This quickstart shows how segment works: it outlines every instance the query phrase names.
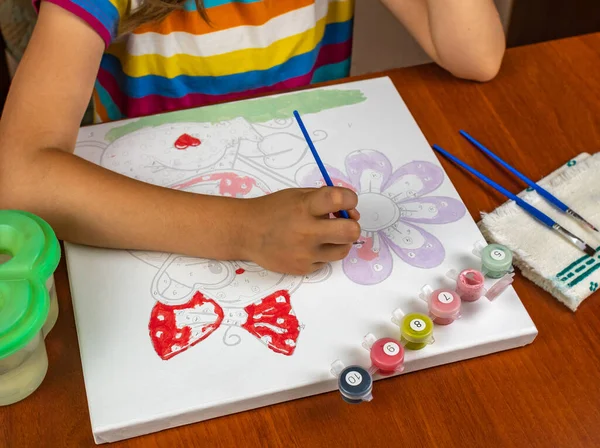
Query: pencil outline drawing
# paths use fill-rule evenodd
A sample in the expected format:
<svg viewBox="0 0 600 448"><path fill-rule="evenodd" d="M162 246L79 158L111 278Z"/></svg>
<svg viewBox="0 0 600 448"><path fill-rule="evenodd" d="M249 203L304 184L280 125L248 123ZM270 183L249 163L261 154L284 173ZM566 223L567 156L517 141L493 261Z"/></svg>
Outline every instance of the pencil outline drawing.
<svg viewBox="0 0 600 448"><path fill-rule="evenodd" d="M309 153L305 139L292 126L295 120L281 118L261 123L251 123L239 117L228 121L215 123L180 122L136 129L104 146L99 162L108 169L154 184L194 193L242 198L258 197L283 188L323 186L323 180ZM272 351L289 356L294 353L301 325L292 310L291 295L302 283L325 281L332 273L331 264L313 276L301 277L274 273L248 262L224 262L178 255L131 251L134 257L157 269L150 288L150 295L154 300L148 328L155 351L163 359L169 359L202 341L212 333L221 331L223 343L228 346L240 345L246 333L252 334ZM345 157L345 171L327 166L335 184L353 189L359 194L363 244L355 245L341 265L346 277L357 284L370 285L379 283L389 277L393 269L392 252L411 266L425 268L437 267L444 259L446 251L439 239L415 224L442 224L458 221L466 212L464 205L456 199L443 196L426 196L442 184L444 177L442 169L430 162L412 161L395 170L386 156L377 150L357 150ZM312 130L313 141L323 141L329 137L325 130ZM98 150L100 142L93 140L78 144ZM269 312L253 312L266 304ZM136 156L133 143L141 149Z"/></svg>
<svg viewBox="0 0 600 448"><path fill-rule="evenodd" d="M414 267L428 269L438 266L445 260L445 248L438 238L415 224L445 224L457 221L465 215L466 209L461 201L447 196L425 196L441 186L444 179L444 171L438 166L428 161L412 161L394 170L390 161L383 153L375 150L358 150L347 155L345 159L345 172L333 167L326 166L334 184L354 190L359 196L360 223L362 228L361 239L365 243L352 246L349 254L343 261L343 269L348 278L357 284L370 285L380 283L390 276L394 266L392 252L405 262ZM298 184L305 187L320 187L325 184L318 169L313 163L299 169L296 176Z"/></svg>

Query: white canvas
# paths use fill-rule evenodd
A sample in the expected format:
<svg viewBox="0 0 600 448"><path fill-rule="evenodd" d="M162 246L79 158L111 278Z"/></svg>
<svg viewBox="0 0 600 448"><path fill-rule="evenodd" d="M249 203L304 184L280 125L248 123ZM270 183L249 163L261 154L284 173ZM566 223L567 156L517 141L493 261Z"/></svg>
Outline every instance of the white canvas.
<svg viewBox="0 0 600 448"><path fill-rule="evenodd" d="M251 263L217 262L168 254L103 250L67 244L66 251L92 429L97 443L109 442L336 389L337 381L329 372L333 360L369 367L369 353L360 346L363 336L370 332L379 337L399 337L399 330L390 320L392 311L400 306L406 312L427 312L427 305L417 299L422 285L453 286L443 275L451 268L479 267L479 260L470 253L474 243L483 238L388 77L307 91L80 129L76 155L121 173L154 184L201 193L251 197L299 185L319 186L321 178L291 112L298 108L334 181L358 189L364 245L355 246L347 259L306 278L270 273ZM405 373L528 344L538 331L511 287L493 303L484 300L463 304L463 318L448 326L435 328L435 343L419 351L407 351Z"/></svg>

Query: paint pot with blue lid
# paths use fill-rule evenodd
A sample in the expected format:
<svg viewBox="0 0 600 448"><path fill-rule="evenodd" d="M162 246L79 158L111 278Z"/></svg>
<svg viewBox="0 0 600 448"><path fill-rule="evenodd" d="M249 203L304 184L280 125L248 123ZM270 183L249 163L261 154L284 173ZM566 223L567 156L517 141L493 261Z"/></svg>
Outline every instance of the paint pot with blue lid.
<svg viewBox="0 0 600 448"><path fill-rule="evenodd" d="M513 255L511 250L506 246L499 244L488 244L483 241L479 241L475 245L472 253L481 259L482 267L481 271L486 277L498 279L513 271Z"/></svg>
<svg viewBox="0 0 600 448"><path fill-rule="evenodd" d="M366 369L357 365L353 365L346 367L340 360L336 360L331 366L331 373L338 378L338 388L344 401L351 404L358 404L366 401L370 401L374 398L372 397L373 379L371 373Z"/></svg>

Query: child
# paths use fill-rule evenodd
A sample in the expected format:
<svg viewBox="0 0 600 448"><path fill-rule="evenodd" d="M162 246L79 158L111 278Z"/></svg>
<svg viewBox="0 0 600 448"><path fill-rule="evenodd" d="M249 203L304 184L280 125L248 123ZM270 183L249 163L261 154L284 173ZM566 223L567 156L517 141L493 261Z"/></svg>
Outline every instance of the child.
<svg viewBox="0 0 600 448"><path fill-rule="evenodd" d="M356 193L342 188L290 189L252 200L200 195L156 187L113 173L73 155L79 123L93 93L96 121L120 119L242 98L260 92L275 91L348 76L352 24L353 0L79 0L49 0L38 3L39 17L30 42L13 81L0 125L0 208L28 209L49 221L61 239L101 247L164 251L209 258L251 260L270 270L296 274L312 272L326 263L344 258L360 234ZM492 0L382 0L436 62L457 76L482 81L495 77L504 51L504 34ZM329 213L347 209L352 219L326 219Z"/></svg>

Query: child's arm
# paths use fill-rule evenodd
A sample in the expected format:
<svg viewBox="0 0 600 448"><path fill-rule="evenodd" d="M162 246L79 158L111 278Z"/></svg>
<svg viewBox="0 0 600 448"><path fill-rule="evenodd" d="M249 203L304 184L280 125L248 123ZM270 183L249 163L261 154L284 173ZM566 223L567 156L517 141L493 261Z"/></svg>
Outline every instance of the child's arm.
<svg viewBox="0 0 600 448"><path fill-rule="evenodd" d="M104 49L104 42L91 27L70 13L45 1L41 6L38 23L11 87L0 125L0 208L24 209L39 215L51 223L60 238L73 242L102 247L166 251L210 258L252 260L269 269L294 273L305 273L318 268L322 263L343 258L361 233L357 221L341 219L323 219L323 215L342 209L351 210L351 216L357 218L355 193L339 188L288 190L261 198L248 200L199 195L166 189L142 183L106 170L73 155L79 124L88 103Z"/></svg>
<svg viewBox="0 0 600 448"><path fill-rule="evenodd" d="M381 0L409 31L434 61L458 77L480 81L488 81L495 77L499 70L505 49L505 35L493 0Z"/></svg>

